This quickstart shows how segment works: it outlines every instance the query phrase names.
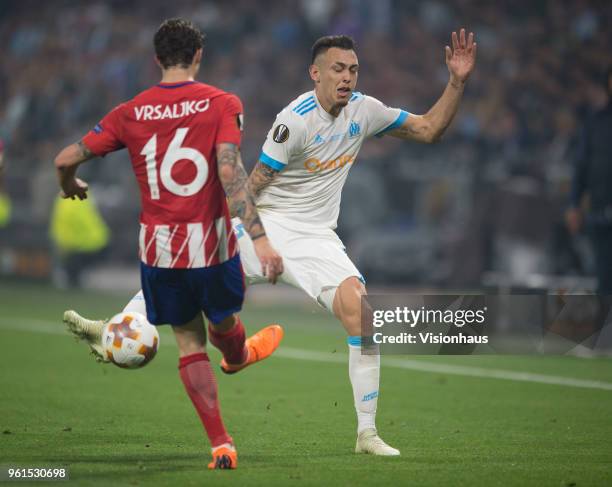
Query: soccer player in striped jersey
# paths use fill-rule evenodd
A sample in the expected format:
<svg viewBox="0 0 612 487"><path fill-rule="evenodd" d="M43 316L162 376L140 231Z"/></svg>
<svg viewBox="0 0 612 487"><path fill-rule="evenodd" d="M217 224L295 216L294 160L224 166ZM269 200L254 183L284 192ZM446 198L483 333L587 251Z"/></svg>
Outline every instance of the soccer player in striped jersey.
<svg viewBox="0 0 612 487"><path fill-rule="evenodd" d="M202 313L209 319L209 339L223 354L222 368L227 372L235 372L270 355L280 343L283 332L279 325L270 325L245 341L245 328L238 315L244 300L244 281L236 237L232 229L226 195L233 214L239 216L255 246L261 272L273 283L283 269L281 256L271 246L253 201L246 188L247 177L239 153L242 125L242 105L237 96L194 80L201 61L204 36L193 24L181 19L169 19L161 25L154 38L156 60L162 71L162 82L115 108L80 141L63 149L54 160L64 198L87 198L88 185L76 177L77 166L91 158L127 147L140 190L142 209L140 221L139 251L146 317L154 325L171 324L178 345L180 376L209 437L214 457L208 468L236 468L237 454L231 437L225 429L219 408L215 378L205 349L206 333ZM77 319L67 321L72 332L90 342L93 350L100 353L99 339L103 326Z"/></svg>
<svg viewBox="0 0 612 487"><path fill-rule="evenodd" d="M366 294L365 279L347 255L343 244L335 232L339 211L341 190L363 142L369 137L386 135L424 143L432 143L440 138L456 114L467 79L474 69L477 49L473 34L467 35L462 28L460 33L452 32L452 44L445 49L449 80L442 95L426 114L418 115L396 108L390 108L374 98L355 91L359 68L354 42L348 36L329 36L319 39L313 46L309 73L315 88L299 96L279 113L268 134L258 161L249 178L249 190L254 195L261 220L271 241L283 257L284 272L278 279L306 292L310 297L339 319L348 334L348 350L349 374L357 417L357 433L356 452L385 456L398 456L400 452L383 441L378 434L375 421L379 393L380 359L379 354L361 353L361 297ZM249 284L266 282L259 266L255 246L245 226L236 218L233 222L241 254L243 267ZM142 297L139 292L125 309L139 309Z"/></svg>

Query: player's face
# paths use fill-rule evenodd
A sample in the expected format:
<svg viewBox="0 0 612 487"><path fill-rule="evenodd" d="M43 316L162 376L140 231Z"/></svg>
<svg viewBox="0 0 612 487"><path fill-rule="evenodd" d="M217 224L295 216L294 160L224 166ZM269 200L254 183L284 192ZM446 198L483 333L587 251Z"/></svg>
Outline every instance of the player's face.
<svg viewBox="0 0 612 487"><path fill-rule="evenodd" d="M326 103L333 107L342 107L346 105L350 99L357 82L359 65L356 54L353 50L347 50L333 47L329 49L317 59L311 71L311 76L317 84L317 94L322 97Z"/></svg>

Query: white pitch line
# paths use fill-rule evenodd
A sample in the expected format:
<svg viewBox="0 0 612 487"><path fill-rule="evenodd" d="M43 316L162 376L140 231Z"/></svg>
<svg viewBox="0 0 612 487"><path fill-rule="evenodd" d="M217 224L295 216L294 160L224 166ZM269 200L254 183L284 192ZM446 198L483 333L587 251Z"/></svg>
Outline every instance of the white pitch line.
<svg viewBox="0 0 612 487"><path fill-rule="evenodd" d="M383 367L397 368L424 372L448 374L464 376L479 377L556 385L606 390L612 390L612 383L600 381L588 380L523 372L519 372L470 366L453 365L406 359L401 359L387 356L382 359ZM347 356L343 354L332 354L285 347L281 347L274 353L275 357L333 363L347 363Z"/></svg>
<svg viewBox="0 0 612 487"><path fill-rule="evenodd" d="M437 363L384 356L382 366L431 373L437 373L472 377L507 380L525 382L612 391L612 383L601 381L579 379L566 377L479 367ZM0 329L59 335L66 334L64 326L60 321L56 322L30 319L26 320L0 318ZM348 359L347 355L327 352L320 352L283 346L274 353L275 357L280 358L328 363L337 363L346 364ZM176 346L175 341L165 341L161 344Z"/></svg>

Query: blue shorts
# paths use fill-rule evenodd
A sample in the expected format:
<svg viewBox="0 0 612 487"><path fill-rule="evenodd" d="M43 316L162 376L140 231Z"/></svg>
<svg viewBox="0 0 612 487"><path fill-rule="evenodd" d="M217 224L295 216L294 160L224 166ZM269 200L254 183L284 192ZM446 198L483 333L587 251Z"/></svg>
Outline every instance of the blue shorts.
<svg viewBox="0 0 612 487"><path fill-rule="evenodd" d="M149 266L141 262L141 280L146 306L148 321L155 325L169 324L175 326L183 325L192 320L201 310L213 324L219 323L232 314L240 311L244 300L245 288L240 256L237 255L227 261L210 267L190 269L170 269Z"/></svg>

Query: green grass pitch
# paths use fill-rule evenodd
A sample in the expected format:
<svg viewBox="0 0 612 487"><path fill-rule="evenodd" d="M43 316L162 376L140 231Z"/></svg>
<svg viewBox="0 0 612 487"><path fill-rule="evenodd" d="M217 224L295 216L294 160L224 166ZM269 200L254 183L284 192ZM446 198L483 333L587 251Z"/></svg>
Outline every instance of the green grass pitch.
<svg viewBox="0 0 612 487"><path fill-rule="evenodd" d="M386 366L383 356L381 395L378 406L378 429L385 440L402 451L401 458L378 458L353 454L355 421L347 370L345 336L338 323L316 307L261 307L250 301L242 314L249 333L274 320L286 326L285 339L278 355L233 377L217 374L224 420L239 449L239 468L234 471L208 471L209 449L202 428L180 382L177 371L177 350L168 328L161 331L162 348L153 362L142 370L130 371L97 364L88 356L85 345L75 343L62 328L61 311L72 307L88 315L106 316L120 309L129 296L98 295L84 292L60 292L44 286L0 283L0 465L28 466L63 465L70 467L70 485L89 486L317 485L548 486L559 487L612 485L612 390L480 377ZM612 360L563 357L394 357L391 362L410 359L413 363L458 365L612 383ZM294 349L306 351L305 359L298 359ZM211 358L217 363L219 355L214 351Z"/></svg>

